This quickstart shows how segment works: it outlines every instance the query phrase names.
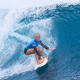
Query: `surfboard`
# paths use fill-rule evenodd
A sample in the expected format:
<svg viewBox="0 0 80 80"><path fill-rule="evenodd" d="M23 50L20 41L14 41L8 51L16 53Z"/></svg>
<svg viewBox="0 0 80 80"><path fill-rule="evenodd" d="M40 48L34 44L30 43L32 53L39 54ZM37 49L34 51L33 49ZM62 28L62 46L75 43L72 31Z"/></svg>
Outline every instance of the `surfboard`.
<svg viewBox="0 0 80 80"><path fill-rule="evenodd" d="M37 62L35 63L34 70L36 70L41 67L42 67L47 64L48 61L46 57L44 58L44 62L40 64L37 64Z"/></svg>

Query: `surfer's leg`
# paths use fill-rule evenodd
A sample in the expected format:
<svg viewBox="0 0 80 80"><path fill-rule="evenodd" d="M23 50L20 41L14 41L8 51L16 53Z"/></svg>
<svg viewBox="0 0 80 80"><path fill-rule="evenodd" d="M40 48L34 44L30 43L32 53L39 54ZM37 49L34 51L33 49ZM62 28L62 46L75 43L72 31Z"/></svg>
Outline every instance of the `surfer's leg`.
<svg viewBox="0 0 80 80"><path fill-rule="evenodd" d="M26 56L27 55L35 54L35 52L33 48L30 49L29 48L26 52Z"/></svg>
<svg viewBox="0 0 80 80"><path fill-rule="evenodd" d="M41 63L41 61L37 58L40 56L38 56L33 48L29 49L28 49L26 53L26 55L36 54L35 55L35 56L37 63ZM37 48L38 52L42 55L43 50L41 48Z"/></svg>
<svg viewBox="0 0 80 80"><path fill-rule="evenodd" d="M38 62L38 56L32 47L30 50L29 48L26 52L26 56L27 55L35 54L36 61ZM25 52L25 51L24 50L24 52Z"/></svg>
<svg viewBox="0 0 80 80"><path fill-rule="evenodd" d="M40 54L41 55L42 55L43 49L39 48L37 48L37 49Z"/></svg>
<svg viewBox="0 0 80 80"><path fill-rule="evenodd" d="M40 54L41 56L43 51L41 48L37 48L37 50ZM36 53L35 51L35 56L37 61L38 60L38 56L39 57Z"/></svg>
<svg viewBox="0 0 80 80"><path fill-rule="evenodd" d="M27 54L26 55L36 54L35 55L36 59L38 62L38 57L39 57L33 48L29 49L25 52L25 51L23 52ZM43 50L39 48L37 48L37 51L41 54L42 54Z"/></svg>
<svg viewBox="0 0 80 80"><path fill-rule="evenodd" d="M41 56L43 51L41 48L37 48L37 50L40 54ZM35 51L35 56L37 61L38 60L38 56L39 57L36 53Z"/></svg>
<svg viewBox="0 0 80 80"><path fill-rule="evenodd" d="M30 50L29 48L26 52L26 56L27 55L35 54L35 51L32 47ZM37 51L42 55L43 50L41 48L37 48Z"/></svg>
<svg viewBox="0 0 80 80"><path fill-rule="evenodd" d="M45 57L41 57L43 58L41 60L38 59L40 57L35 53L36 60L37 60L37 64L41 63L45 60L43 59ZM37 48L38 52L42 55L43 50L41 48Z"/></svg>

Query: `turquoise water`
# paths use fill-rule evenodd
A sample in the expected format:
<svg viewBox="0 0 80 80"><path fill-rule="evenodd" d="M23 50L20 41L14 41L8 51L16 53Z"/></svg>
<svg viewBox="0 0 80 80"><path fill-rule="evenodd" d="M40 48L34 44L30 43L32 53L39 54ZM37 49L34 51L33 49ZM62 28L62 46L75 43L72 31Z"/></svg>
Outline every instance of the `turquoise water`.
<svg viewBox="0 0 80 80"><path fill-rule="evenodd" d="M80 4L72 5L62 4L64 5L56 5L56 7L54 7L54 5L44 7L39 7L32 9L16 9L12 10L8 9L0 9L0 48L1 46L0 53L0 80L80 80L80 36ZM34 34L37 33L39 33L44 44L45 44L51 48L55 48L57 49L53 51L49 51L44 49L40 46L39 47L43 49L43 55L47 57L48 59L48 66L44 69L46 69L43 73L39 74L34 70L35 56L33 55L27 56L23 53L25 46L34 38Z"/></svg>

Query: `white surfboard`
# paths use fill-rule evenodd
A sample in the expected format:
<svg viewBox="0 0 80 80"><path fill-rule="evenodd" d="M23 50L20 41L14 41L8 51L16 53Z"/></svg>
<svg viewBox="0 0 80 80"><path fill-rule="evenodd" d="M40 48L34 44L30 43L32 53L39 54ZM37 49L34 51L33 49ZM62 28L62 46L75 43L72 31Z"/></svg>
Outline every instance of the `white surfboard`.
<svg viewBox="0 0 80 80"><path fill-rule="evenodd" d="M40 64L37 64L37 62L35 63L34 70L38 69L40 67L44 66L48 61L46 57L44 58L44 62Z"/></svg>

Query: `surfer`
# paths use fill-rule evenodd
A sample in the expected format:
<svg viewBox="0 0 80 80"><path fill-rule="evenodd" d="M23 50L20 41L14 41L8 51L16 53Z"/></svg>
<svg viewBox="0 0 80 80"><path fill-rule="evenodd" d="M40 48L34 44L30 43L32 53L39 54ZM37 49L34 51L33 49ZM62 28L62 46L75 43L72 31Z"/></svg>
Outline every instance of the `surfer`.
<svg viewBox="0 0 80 80"><path fill-rule="evenodd" d="M35 54L36 59L37 63L38 64L42 63L44 61L44 57L42 55L41 57L43 50L41 48L37 48L38 45L41 44L41 46L48 50L54 50L56 48L51 49L45 45L44 45L40 39L40 36L37 32L34 36L35 39L34 39L28 44L24 50L24 53L27 55Z"/></svg>

